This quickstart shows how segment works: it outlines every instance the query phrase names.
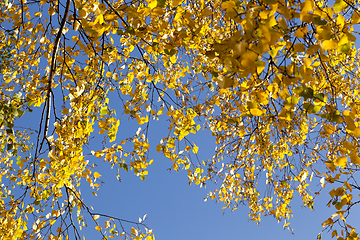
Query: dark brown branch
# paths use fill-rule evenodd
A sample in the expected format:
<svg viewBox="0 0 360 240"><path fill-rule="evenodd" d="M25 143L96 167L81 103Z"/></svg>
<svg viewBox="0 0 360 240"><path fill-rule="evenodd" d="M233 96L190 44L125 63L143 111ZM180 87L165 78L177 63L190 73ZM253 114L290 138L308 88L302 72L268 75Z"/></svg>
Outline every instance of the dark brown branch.
<svg viewBox="0 0 360 240"><path fill-rule="evenodd" d="M56 67L56 59L58 52L60 41L66 22L66 20L68 16L71 3L71 0L67 0L65 11L64 15L60 24L60 27L54 42L53 52L52 54L51 63L50 74L48 82L47 99L47 104L46 115L44 133L44 138L48 138L47 137L48 130L50 118L50 111L52 87L52 85L55 73Z"/></svg>

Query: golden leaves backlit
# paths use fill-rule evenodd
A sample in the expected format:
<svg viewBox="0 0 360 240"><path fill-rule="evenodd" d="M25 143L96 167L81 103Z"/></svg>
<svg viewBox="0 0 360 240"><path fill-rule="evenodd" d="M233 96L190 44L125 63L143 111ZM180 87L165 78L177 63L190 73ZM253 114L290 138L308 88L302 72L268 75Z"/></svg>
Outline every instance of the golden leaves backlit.
<svg viewBox="0 0 360 240"><path fill-rule="evenodd" d="M86 226L82 213L85 205L79 192L82 181L87 182L95 195L101 184L103 172L95 170L95 161L102 160L118 171L118 180L122 171L132 171L143 181L149 173L147 167L153 163L148 151L154 149L170 160L174 170L186 169L190 183L204 186L209 181L217 181L219 185L209 192L208 198L223 202L226 208L236 209L243 204L248 205L250 218L258 222L266 214L284 221L284 228L289 228L290 205L295 195L300 195L303 205L312 209L314 198L312 191L314 178L320 178L320 188L333 184L342 185L329 191L336 213L322 224L324 228L332 228L335 222L345 222L347 207L358 200L353 192L358 186L353 177L360 165L358 138L360 134L359 114L359 57L355 46L354 25L360 20L358 9L343 1L329 3L310 0L300 1L265 0L257 3L232 1L136 1L132 5L121 2L75 1L67 14L62 13L70 1L56 2L41 1L42 8L29 4L1 4L0 23L8 31L0 30L1 76L3 80L0 103L1 145L1 179L6 179L10 185L0 191L11 197L10 186L23 186L34 205L23 206L9 197L0 198L10 205L1 211L2 221L7 221L0 233L35 237L41 229L54 226L51 236L55 238L63 233L64 223L59 217L74 210L79 212L78 221L81 227ZM30 109L42 108L41 120L36 131L29 130L23 133L14 128L14 122ZM159 120L165 131L157 143L149 142L148 132L155 120ZM203 134L207 130L217 146L211 154L196 137ZM104 217L99 215L95 229L101 234L109 228L115 237L116 225L108 218L102 226L99 221ZM151 233L132 228L129 232L119 229L129 238L151 239ZM125 136L121 134L129 122L137 127L132 134ZM90 145L94 136L104 139L102 147ZM30 224L26 218L29 213L37 214L39 221ZM46 221L39 218L42 210L51 212ZM65 209L54 203L66 198ZM357 236L355 230L347 232L349 238ZM43 207L44 202L50 202L49 209ZM339 237L334 229L331 235Z"/></svg>

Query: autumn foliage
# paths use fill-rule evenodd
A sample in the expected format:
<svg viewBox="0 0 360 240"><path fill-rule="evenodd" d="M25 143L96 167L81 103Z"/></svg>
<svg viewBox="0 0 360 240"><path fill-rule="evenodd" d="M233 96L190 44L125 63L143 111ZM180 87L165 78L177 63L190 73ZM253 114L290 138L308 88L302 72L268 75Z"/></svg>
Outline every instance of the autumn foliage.
<svg viewBox="0 0 360 240"><path fill-rule="evenodd" d="M202 186L211 181L217 181L216 188L210 190L207 198L223 203L225 207L234 210L244 204L249 207L249 218L259 222L263 216L271 215L289 228L292 214L291 203L294 197L300 196L304 206L312 209L317 195L324 194L329 198L328 205L334 213L321 224L336 239L359 239L357 231L347 219L354 208L358 207L360 187L356 178L360 165L359 151L360 141L359 55L355 44L360 16L358 1L344 0L329 1L311 0L154 0L150 1L96 0L6 0L0 2L0 184L0 239L82 239L79 229L86 227L85 217L93 220L100 235L106 238L153 239L153 233L142 223L135 223L131 229L122 228L120 217L96 213L81 196L80 190L85 180L94 190L98 189L102 173L97 171L93 163L101 159L117 170L119 179L122 171L132 171L144 181L148 173L147 168L152 164L151 151L158 151L171 161L173 170L188 172L189 183ZM196 157L202 150L193 138L204 131L210 132L217 147L213 153L204 159ZM148 131L152 121L162 121L168 133L156 142L148 142ZM123 136L119 117L140 127L134 135ZM38 113L35 125L16 127L31 112ZM91 145L93 136L104 139L103 146ZM122 112L115 112L114 106L121 104ZM322 191L326 185L330 192Z"/></svg>

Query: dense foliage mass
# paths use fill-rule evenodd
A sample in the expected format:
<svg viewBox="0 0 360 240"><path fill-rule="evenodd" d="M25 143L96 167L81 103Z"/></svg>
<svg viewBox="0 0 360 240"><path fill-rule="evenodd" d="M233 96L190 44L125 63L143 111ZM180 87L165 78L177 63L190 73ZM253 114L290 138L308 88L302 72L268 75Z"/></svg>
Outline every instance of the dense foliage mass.
<svg viewBox="0 0 360 240"><path fill-rule="evenodd" d="M130 170L144 180L148 173L147 168L152 162L148 150L153 149L161 153L171 161L173 170L187 170L189 182L202 186L211 181L218 182L217 188L209 191L208 198L224 203L227 208L234 209L243 204L249 207L249 218L259 222L262 216L270 215L283 222L286 229L292 214L290 206L293 197L300 194L304 205L312 209L315 195L328 193L320 190L329 184L329 205L334 213L321 225L338 239L358 239L357 232L346 219L360 201L359 194L360 187L356 179L360 164L359 152L360 142L359 54L355 47L356 27L360 20L359 4L357 0L322 1L318 0L163 0L140 1L108 0L6 0L0 2L0 145L0 239L81 239L78 229L86 226L84 218L89 217L95 221L97 230L105 238L153 239L152 231L139 224L130 229L122 228L122 220L113 216L95 214L80 194L80 184L84 178L95 190L100 186L95 180L102 177L93 166L92 159L101 158L119 171ZM199 148L193 136L204 130L211 132L217 147L213 155L206 159L197 158ZM123 116L142 127L131 136L122 136L120 124L112 105L122 103ZM163 121L168 132L159 142L152 143L147 140L150 121ZM15 128L14 124L32 111L38 112L40 121L33 127ZM103 148L88 150L93 136L104 137ZM316 182L311 191L310 181Z"/></svg>

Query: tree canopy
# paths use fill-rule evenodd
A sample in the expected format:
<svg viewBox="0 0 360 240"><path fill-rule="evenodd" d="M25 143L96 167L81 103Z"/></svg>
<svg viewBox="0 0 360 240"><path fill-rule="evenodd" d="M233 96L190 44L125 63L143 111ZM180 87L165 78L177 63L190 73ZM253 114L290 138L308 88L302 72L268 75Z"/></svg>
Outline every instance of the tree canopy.
<svg viewBox="0 0 360 240"><path fill-rule="evenodd" d="M216 188L210 190L207 198L223 203L225 207L234 210L243 205L249 207L249 218L258 222L264 216L271 215L289 228L292 214L291 201L299 194L305 207L312 208L318 194L327 194L333 214L321 224L336 239L359 239L358 234L347 218L360 202L359 185L356 178L360 165L359 151L360 143L359 53L356 48L357 26L360 20L359 1L345 0L328 1L312 0L140 0L136 1L112 0L3 0L0 4L0 77L0 233L1 239L81 239L80 229L86 226L85 218L92 218L96 224L96 230L105 238L153 239L152 231L140 222L130 229L122 228L122 219L105 214L97 214L87 204L80 191L85 183L96 190L103 173L96 170L95 162L101 159L117 170L119 179L123 171L131 171L145 181L148 166L152 164L151 151L158 151L170 160L174 171L187 171L189 183L203 186L210 182L217 182ZM153 121L162 121L167 133L157 142L149 142L148 131ZM204 131L210 132L216 145L215 152L199 148L195 137ZM120 117L139 126L138 132L125 136L121 133ZM17 126L17 122L31 113L37 112L36 124ZM203 159L198 157L199 151L205 151L210 155ZM90 144L100 137L102 144ZM114 106L120 106L122 110L115 112ZM328 185L329 192L322 191Z"/></svg>

